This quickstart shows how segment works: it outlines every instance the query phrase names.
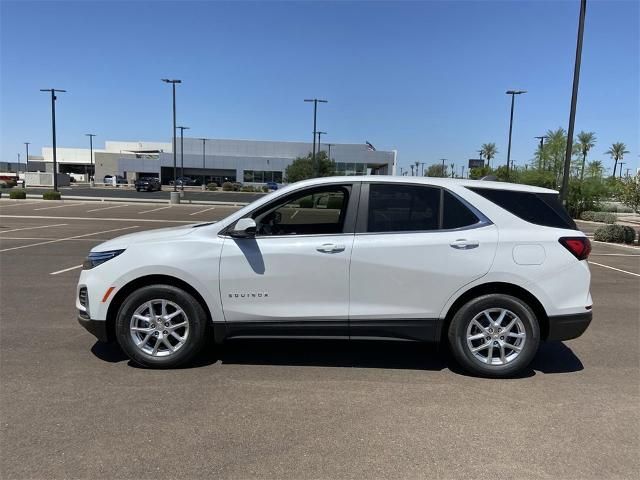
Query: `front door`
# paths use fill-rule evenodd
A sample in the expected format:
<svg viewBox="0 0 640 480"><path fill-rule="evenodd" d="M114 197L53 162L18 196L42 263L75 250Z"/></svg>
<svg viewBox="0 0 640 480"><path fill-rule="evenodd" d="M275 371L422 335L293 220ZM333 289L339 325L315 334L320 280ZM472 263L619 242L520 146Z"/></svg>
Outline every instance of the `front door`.
<svg viewBox="0 0 640 480"><path fill-rule="evenodd" d="M301 335L347 335L349 291L349 264L354 238L353 232L357 189L353 184L338 184L316 188L308 188L291 193L257 210L250 215L257 223L256 238L225 238L220 261L220 285L225 321L236 326L252 326L244 333L295 335L299 329Z"/></svg>

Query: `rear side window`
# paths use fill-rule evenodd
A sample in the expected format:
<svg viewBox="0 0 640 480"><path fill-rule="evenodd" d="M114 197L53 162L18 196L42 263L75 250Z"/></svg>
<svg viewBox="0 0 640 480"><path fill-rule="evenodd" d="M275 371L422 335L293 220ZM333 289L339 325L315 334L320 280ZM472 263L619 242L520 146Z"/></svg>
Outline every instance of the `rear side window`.
<svg viewBox="0 0 640 480"><path fill-rule="evenodd" d="M388 232L439 230L440 193L440 189L431 187L385 184L371 184L369 188L368 232Z"/></svg>
<svg viewBox="0 0 640 480"><path fill-rule="evenodd" d="M481 220L466 206L457 198L448 191L444 191L443 220L442 229L454 229L466 227L476 224Z"/></svg>
<svg viewBox="0 0 640 480"><path fill-rule="evenodd" d="M539 225L557 228L572 229L577 230L575 223L567 213L561 203L557 194L542 193L515 191L481 188L474 188L466 187L472 191L484 197L504 209L524 220L531 223Z"/></svg>

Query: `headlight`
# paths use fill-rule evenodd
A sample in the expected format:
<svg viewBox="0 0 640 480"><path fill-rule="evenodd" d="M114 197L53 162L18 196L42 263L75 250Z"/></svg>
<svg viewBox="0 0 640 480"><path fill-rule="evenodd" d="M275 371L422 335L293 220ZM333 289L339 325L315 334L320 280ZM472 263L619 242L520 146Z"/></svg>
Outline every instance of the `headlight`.
<svg viewBox="0 0 640 480"><path fill-rule="evenodd" d="M125 249L119 249L121 250L116 250L100 252L91 252L88 256L83 263L83 269L86 270L91 269L121 254Z"/></svg>

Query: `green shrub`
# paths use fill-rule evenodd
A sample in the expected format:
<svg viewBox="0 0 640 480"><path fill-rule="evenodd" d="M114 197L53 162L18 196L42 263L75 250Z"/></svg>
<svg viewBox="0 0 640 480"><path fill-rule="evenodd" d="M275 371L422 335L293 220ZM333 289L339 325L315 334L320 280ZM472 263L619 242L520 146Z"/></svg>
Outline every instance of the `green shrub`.
<svg viewBox="0 0 640 480"><path fill-rule="evenodd" d="M632 227L620 225L608 225L597 228L594 234L594 240L598 241L620 243L632 243L635 241L636 233Z"/></svg>
<svg viewBox="0 0 640 480"><path fill-rule="evenodd" d="M230 182L224 182L222 185L222 190L225 191L230 191L234 190L234 187L232 183Z"/></svg>
<svg viewBox="0 0 640 480"><path fill-rule="evenodd" d="M624 232L624 242L629 244L633 244L635 242L636 236L636 232L632 227L628 226L624 225L626 226L623 226Z"/></svg>
<svg viewBox="0 0 640 480"><path fill-rule="evenodd" d="M265 193L268 193L270 188L265 185L261 187L261 191Z"/></svg>
<svg viewBox="0 0 640 480"><path fill-rule="evenodd" d="M0 188L4 189L5 188L9 188L9 187L6 181L2 180L0 180Z"/></svg>
<svg viewBox="0 0 640 480"><path fill-rule="evenodd" d="M43 200L60 200L61 196L60 192L55 191L51 190L53 191L47 191L43 193Z"/></svg>
<svg viewBox="0 0 640 480"><path fill-rule="evenodd" d="M615 214L606 212L595 212L594 217L594 221L596 222L600 222L608 224L613 224L616 222L617 218Z"/></svg>
<svg viewBox="0 0 640 480"><path fill-rule="evenodd" d="M589 221L594 221L595 214L598 212L590 211L585 211L581 213L579 218L582 220Z"/></svg>
<svg viewBox="0 0 640 480"><path fill-rule="evenodd" d="M218 188L216 183L209 183L206 185L206 189L210 191L216 191L217 189Z"/></svg>
<svg viewBox="0 0 640 480"><path fill-rule="evenodd" d="M605 212L604 211L600 212L592 211L588 210L581 213L579 218L582 220L589 221L599 222L603 223L612 224L617 220L616 214Z"/></svg>
<svg viewBox="0 0 640 480"><path fill-rule="evenodd" d="M26 199L26 192L23 190L12 190L9 194L9 198L12 199Z"/></svg>
<svg viewBox="0 0 640 480"><path fill-rule="evenodd" d="M254 187L252 186L248 186L242 186L240 190L240 191L245 192L254 192L256 191Z"/></svg>

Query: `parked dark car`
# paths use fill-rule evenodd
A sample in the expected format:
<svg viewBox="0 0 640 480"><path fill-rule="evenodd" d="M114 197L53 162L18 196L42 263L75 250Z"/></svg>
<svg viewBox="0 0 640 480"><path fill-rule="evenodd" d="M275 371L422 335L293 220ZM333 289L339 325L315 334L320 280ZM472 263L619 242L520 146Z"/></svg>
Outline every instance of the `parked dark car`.
<svg viewBox="0 0 640 480"><path fill-rule="evenodd" d="M161 184L158 178L148 177L142 177L135 181L135 187L138 192L143 191L155 191L153 190L160 191L161 189Z"/></svg>
<svg viewBox="0 0 640 480"><path fill-rule="evenodd" d="M123 176L116 175L116 183L117 185L121 185L121 184L125 185L128 183L126 178L122 177ZM103 178L103 182L108 185L113 185L113 175L107 175Z"/></svg>
<svg viewBox="0 0 640 480"><path fill-rule="evenodd" d="M266 185L269 190L278 190L278 184L275 182L266 182Z"/></svg>
<svg viewBox="0 0 640 480"><path fill-rule="evenodd" d="M190 177L178 177L176 180L176 185L179 186L195 186L200 185L199 181ZM173 185L174 183L172 179L169 183L169 185Z"/></svg>

